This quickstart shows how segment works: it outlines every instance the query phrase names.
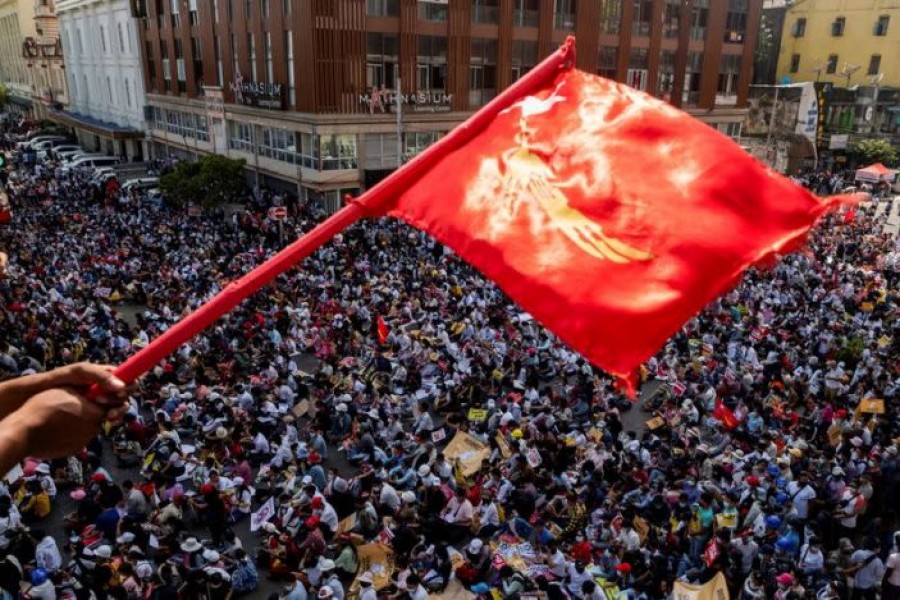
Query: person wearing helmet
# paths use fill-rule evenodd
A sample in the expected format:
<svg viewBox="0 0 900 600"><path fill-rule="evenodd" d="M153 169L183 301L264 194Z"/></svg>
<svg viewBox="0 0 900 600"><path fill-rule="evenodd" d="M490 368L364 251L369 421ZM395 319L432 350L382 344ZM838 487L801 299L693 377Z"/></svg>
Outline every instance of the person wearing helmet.
<svg viewBox="0 0 900 600"><path fill-rule="evenodd" d="M56 593L54 584L46 570L39 568L35 568L31 573L29 578L30 586L24 593L24 597L28 600L56 600Z"/></svg>

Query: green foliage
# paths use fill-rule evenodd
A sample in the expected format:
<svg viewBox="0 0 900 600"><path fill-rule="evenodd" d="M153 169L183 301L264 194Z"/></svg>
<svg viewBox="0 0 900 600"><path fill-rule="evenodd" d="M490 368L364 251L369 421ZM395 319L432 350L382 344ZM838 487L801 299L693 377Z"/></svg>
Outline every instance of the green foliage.
<svg viewBox="0 0 900 600"><path fill-rule="evenodd" d="M880 139L867 139L861 141L854 145L853 150L857 155L862 163L868 165L873 163L880 162L887 166L891 166L898 161L898 155L896 151L888 140Z"/></svg>
<svg viewBox="0 0 900 600"><path fill-rule="evenodd" d="M240 193L244 188L244 178L243 173L246 161L242 159L236 160L219 155L205 155L196 162L179 162L173 172L163 175L159 183L164 196L178 206L185 206L191 202L198 202L205 207L211 207L230 200Z"/></svg>
<svg viewBox="0 0 900 600"><path fill-rule="evenodd" d="M4 84L0 83L0 109L3 109L6 105L8 101L8 90Z"/></svg>
<svg viewBox="0 0 900 600"><path fill-rule="evenodd" d="M866 346L865 340L859 336L855 336L846 340L843 346L837 353L837 360L844 362L848 366L854 369Z"/></svg>

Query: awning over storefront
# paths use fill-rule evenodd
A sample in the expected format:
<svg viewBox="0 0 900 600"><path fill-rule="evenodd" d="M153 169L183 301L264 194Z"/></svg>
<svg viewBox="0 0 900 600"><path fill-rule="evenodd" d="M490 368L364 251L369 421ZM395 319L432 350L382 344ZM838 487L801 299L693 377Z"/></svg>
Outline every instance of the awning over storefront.
<svg viewBox="0 0 900 600"><path fill-rule="evenodd" d="M50 111L50 119L66 126L85 130L98 135L116 140L133 139L143 138L145 134L143 131L132 128L120 126L114 123L103 121L89 116L67 111Z"/></svg>

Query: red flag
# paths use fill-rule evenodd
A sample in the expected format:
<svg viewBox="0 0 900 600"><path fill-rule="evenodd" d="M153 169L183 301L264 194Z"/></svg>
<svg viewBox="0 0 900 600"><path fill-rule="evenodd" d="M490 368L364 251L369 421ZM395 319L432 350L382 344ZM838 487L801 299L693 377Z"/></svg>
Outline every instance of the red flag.
<svg viewBox="0 0 900 600"><path fill-rule="evenodd" d="M380 345L385 345L390 332L388 327L383 317L380 314L377 318L377 330L378 340Z"/></svg>
<svg viewBox="0 0 900 600"><path fill-rule="evenodd" d="M686 393L687 387L683 382L679 381L675 381L672 385L672 392L675 396L680 398Z"/></svg>
<svg viewBox="0 0 900 600"><path fill-rule="evenodd" d="M386 211L433 235L497 283L517 303L593 363L623 378L633 374L681 325L715 297L737 284L744 268L800 246L810 228L834 200L822 201L801 187L771 171L714 129L665 103L629 87L569 68L562 68L531 92L513 99L461 147L446 152L436 164L409 185Z"/></svg>
<svg viewBox="0 0 900 600"><path fill-rule="evenodd" d="M718 397L715 402L715 406L713 412L713 417L724 425L728 429L734 429L739 425L739 421L736 416Z"/></svg>
<svg viewBox="0 0 900 600"><path fill-rule="evenodd" d="M855 220L857 215L855 207L851 207L844 213L843 218L843 224L850 224Z"/></svg>

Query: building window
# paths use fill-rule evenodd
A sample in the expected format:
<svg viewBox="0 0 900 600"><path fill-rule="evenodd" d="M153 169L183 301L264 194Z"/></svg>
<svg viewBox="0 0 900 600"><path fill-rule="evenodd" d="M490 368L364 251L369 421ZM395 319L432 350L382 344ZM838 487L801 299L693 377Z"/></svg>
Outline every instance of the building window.
<svg viewBox="0 0 900 600"><path fill-rule="evenodd" d="M201 44L200 39L196 37L191 37L191 49L192 59L194 78L202 84L203 73L203 68L201 48Z"/></svg>
<svg viewBox="0 0 900 600"><path fill-rule="evenodd" d="M107 54L107 50L106 29L102 24L100 27L100 34L101 50L103 54Z"/></svg>
<svg viewBox="0 0 900 600"><path fill-rule="evenodd" d="M725 43L743 43L747 27L747 13L748 11L747 0L728 0L728 9L726 15L726 23L724 37Z"/></svg>
<svg viewBox="0 0 900 600"><path fill-rule="evenodd" d="M394 17L399 16L399 0L366 0L366 10L368 16L385 17Z"/></svg>
<svg viewBox="0 0 900 600"><path fill-rule="evenodd" d="M681 11L681 0L667 0L664 11L663 20L663 36L668 39L673 39L678 37L679 33L679 27Z"/></svg>
<svg viewBox="0 0 900 600"><path fill-rule="evenodd" d="M881 63L881 54L875 54L870 57L870 61L868 69L868 75L878 75L880 71Z"/></svg>
<svg viewBox="0 0 900 600"><path fill-rule="evenodd" d="M888 27L890 22L890 15L883 15L878 18L875 26L874 33L875 36L887 36Z"/></svg>
<svg viewBox="0 0 900 600"><path fill-rule="evenodd" d="M660 54L660 58L658 66L656 93L657 97L661 98L667 101L671 101L672 93L674 87L675 67L675 55L674 51L664 50Z"/></svg>
<svg viewBox="0 0 900 600"><path fill-rule="evenodd" d="M439 0L418 0L418 19L426 21L447 21L448 17L448 4Z"/></svg>
<svg viewBox="0 0 900 600"><path fill-rule="evenodd" d="M192 26L196 26L199 22L198 13L198 7L197 0L188 0L189 16L189 21Z"/></svg>
<svg viewBox="0 0 900 600"><path fill-rule="evenodd" d="M248 23L251 21L253 10L254 0L245 0L245 18Z"/></svg>
<svg viewBox="0 0 900 600"><path fill-rule="evenodd" d="M472 23L497 24L499 21L499 0L473 0L472 19Z"/></svg>
<svg viewBox="0 0 900 600"><path fill-rule="evenodd" d="M108 102L111 106L114 104L112 87L111 82L111 78L108 76L106 76L106 84L108 95L107 93Z"/></svg>
<svg viewBox="0 0 900 600"><path fill-rule="evenodd" d="M367 36L367 88L380 87L393 88L395 84L395 79L397 72L399 42L398 35L369 32Z"/></svg>
<svg viewBox="0 0 900 600"><path fill-rule="evenodd" d="M613 80L617 80L618 52L618 48L614 46L601 46L599 53L599 75L608 79Z"/></svg>
<svg viewBox="0 0 900 600"><path fill-rule="evenodd" d="M297 135L293 132L277 128L263 128L261 131L261 142L259 148L259 154L264 157L295 165L300 163L300 156L297 151L297 143L296 139Z"/></svg>
<svg viewBox="0 0 900 600"><path fill-rule="evenodd" d="M79 55L83 54L83 50L82 35L80 28L76 30L76 36L78 52Z"/></svg>
<svg viewBox="0 0 900 600"><path fill-rule="evenodd" d="M790 69L790 73L797 73L799 70L800 62L801 58L800 54L794 54L791 56Z"/></svg>
<svg viewBox="0 0 900 600"><path fill-rule="evenodd" d="M131 91L130 80L126 78L124 82L124 86L126 99L126 103L128 108L132 108L131 95Z"/></svg>
<svg viewBox="0 0 900 600"><path fill-rule="evenodd" d="M324 135L320 136L322 163L322 170L345 170L357 168L357 150L356 135L352 134L345 134L341 135Z"/></svg>
<svg viewBox="0 0 900 600"><path fill-rule="evenodd" d="M180 25L180 0L171 0L171 4L172 24L174 28L178 28Z"/></svg>
<svg viewBox="0 0 900 600"><path fill-rule="evenodd" d="M807 20L806 18L798 18L794 23L792 30L793 37L804 37L806 28Z"/></svg>
<svg viewBox="0 0 900 600"><path fill-rule="evenodd" d="M648 81L648 52L647 48L632 48L629 57L629 67L626 76L626 84L636 89L643 91L647 91Z"/></svg>
<svg viewBox="0 0 900 600"><path fill-rule="evenodd" d="M262 11L262 15L264 19L268 19L269 15L269 0L260 0L261 2Z"/></svg>
<svg viewBox="0 0 900 600"><path fill-rule="evenodd" d="M603 2L601 10L601 29L603 33L610 34L618 34L620 28L622 7L621 2L615 1L610 2Z"/></svg>
<svg viewBox="0 0 900 600"><path fill-rule="evenodd" d="M738 122L734 122L730 123L720 123L716 124L716 129L721 133L736 142L740 141L742 127L742 123Z"/></svg>
<svg viewBox="0 0 900 600"><path fill-rule="evenodd" d="M534 67L538 61L538 46L536 41L514 40L512 44L512 81L515 81Z"/></svg>
<svg viewBox="0 0 900 600"><path fill-rule="evenodd" d="M701 41L705 39L708 20L709 6L709 0L696 0L692 8L691 35L691 39L697 41Z"/></svg>
<svg viewBox="0 0 900 600"><path fill-rule="evenodd" d="M123 24L118 22L117 26L117 30L120 53L124 54L126 53L125 46L125 38L123 28Z"/></svg>
<svg viewBox="0 0 900 600"><path fill-rule="evenodd" d="M440 132L410 132L403 134L403 157L405 163L423 151L441 137Z"/></svg>
<svg viewBox="0 0 900 600"><path fill-rule="evenodd" d="M831 35L835 37L843 36L844 31L845 27L846 21L845 17L837 17L832 24L831 31Z"/></svg>
<svg viewBox="0 0 900 600"><path fill-rule="evenodd" d="M186 73L184 52L182 40L176 38L175 43L176 75L177 83L177 89L179 93L186 93Z"/></svg>
<svg viewBox="0 0 900 600"><path fill-rule="evenodd" d="M162 63L163 74L165 89L168 90L171 79L171 68L168 52L168 48L166 43L164 40L160 42L160 52Z"/></svg>
<svg viewBox="0 0 900 600"><path fill-rule="evenodd" d="M155 64L152 41L147 40L145 43L145 52L147 59L147 70L151 89L157 90L157 84Z"/></svg>
<svg viewBox="0 0 900 600"><path fill-rule="evenodd" d="M283 0L282 4L284 5L282 7L284 16L290 16L291 14L291 0Z"/></svg>
<svg viewBox="0 0 900 600"><path fill-rule="evenodd" d="M738 82L740 77L742 56L735 54L722 54L720 61L720 65L717 89L718 98L716 103L725 104L735 104L737 99L737 94Z"/></svg>
<svg viewBox="0 0 900 600"><path fill-rule="evenodd" d="M564 30L573 30L575 25L576 5L576 0L555 0L554 17L554 28Z"/></svg>
<svg viewBox="0 0 900 600"><path fill-rule="evenodd" d="M515 26L524 27L537 27L539 22L539 0L515 0L513 18L513 22Z"/></svg>
<svg viewBox="0 0 900 600"><path fill-rule="evenodd" d="M701 74L703 62L703 52L689 52L686 64L684 86L682 97L682 105L687 106L695 106L699 101L699 95L701 79Z"/></svg>
<svg viewBox="0 0 900 600"><path fill-rule="evenodd" d="M257 70L257 57L254 34L248 32L247 36L247 40L250 64L250 77L253 82L259 81Z"/></svg>
<svg viewBox="0 0 900 600"><path fill-rule="evenodd" d="M418 73L418 91L433 91L442 92L446 86L447 62L447 38L443 36L437 36L419 35L418 40L418 63L417 67Z"/></svg>
<svg viewBox="0 0 900 600"><path fill-rule="evenodd" d="M837 54L829 55L826 67L826 73L831 74L835 74L837 69L838 60L839 58Z"/></svg>
<svg viewBox="0 0 900 600"><path fill-rule="evenodd" d="M214 24L218 24L220 19L219 14L219 0L213 0L213 8Z"/></svg>
<svg viewBox="0 0 900 600"><path fill-rule="evenodd" d="M230 130L229 146L231 149L251 153L253 152L253 138L252 125L246 123L230 122Z"/></svg>
<svg viewBox="0 0 900 600"><path fill-rule="evenodd" d="M237 39L235 34L231 34L231 52L233 65L233 77L237 77L237 75L241 72L238 53L238 44Z"/></svg>
<svg viewBox="0 0 900 600"><path fill-rule="evenodd" d="M470 60L470 81L469 104L471 108L482 106L495 97L497 90L497 39L472 37L470 44L471 53Z"/></svg>
<svg viewBox="0 0 900 600"><path fill-rule="evenodd" d="M632 34L635 36L649 36L652 14L653 4L653 0L633 0L633 5Z"/></svg>
<svg viewBox="0 0 900 600"><path fill-rule="evenodd" d="M288 106L293 107L296 103L296 96L294 70L294 61L293 42L292 31L284 31L284 37L287 75L288 101Z"/></svg>

